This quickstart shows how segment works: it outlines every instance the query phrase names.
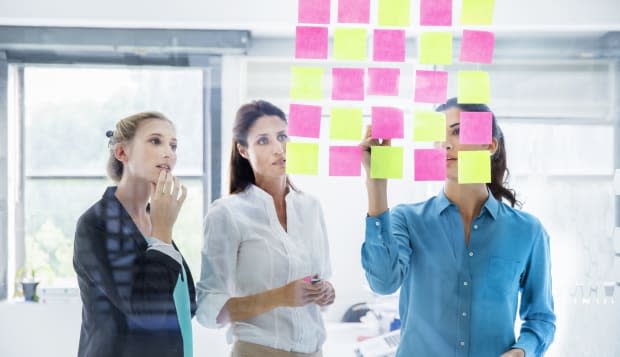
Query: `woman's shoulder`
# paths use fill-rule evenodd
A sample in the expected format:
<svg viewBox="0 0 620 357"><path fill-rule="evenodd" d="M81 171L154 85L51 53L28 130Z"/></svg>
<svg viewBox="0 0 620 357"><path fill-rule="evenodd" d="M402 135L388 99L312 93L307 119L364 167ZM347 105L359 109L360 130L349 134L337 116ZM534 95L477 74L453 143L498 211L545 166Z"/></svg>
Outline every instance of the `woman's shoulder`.
<svg viewBox="0 0 620 357"><path fill-rule="evenodd" d="M539 233L544 231L544 227L541 221L533 214L528 212L521 209L512 207L504 202L500 202L500 212L501 216L516 228L525 229L533 233Z"/></svg>

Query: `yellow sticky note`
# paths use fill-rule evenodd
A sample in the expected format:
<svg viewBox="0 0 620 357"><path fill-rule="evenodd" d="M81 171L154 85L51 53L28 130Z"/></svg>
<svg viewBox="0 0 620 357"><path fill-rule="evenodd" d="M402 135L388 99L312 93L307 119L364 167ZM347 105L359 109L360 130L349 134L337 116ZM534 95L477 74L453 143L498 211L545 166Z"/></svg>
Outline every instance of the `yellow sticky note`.
<svg viewBox="0 0 620 357"><path fill-rule="evenodd" d="M362 28L336 28L334 34L334 50L333 57L338 60L365 60L367 56L366 42L366 29Z"/></svg>
<svg viewBox="0 0 620 357"><path fill-rule="evenodd" d="M420 142L442 142L446 140L446 117L444 113L438 112L421 112L419 111L414 113L414 140Z"/></svg>
<svg viewBox="0 0 620 357"><path fill-rule="evenodd" d="M379 146L373 146L371 149L371 178L384 179L390 178L395 179L400 179L403 175L403 147Z"/></svg>
<svg viewBox="0 0 620 357"><path fill-rule="evenodd" d="M458 103L465 104L488 104L490 101L490 82L488 73L484 71L459 71L457 81L457 89Z"/></svg>
<svg viewBox="0 0 620 357"><path fill-rule="evenodd" d="M419 58L419 64L448 65L452 63L452 42L453 38L452 33L446 32L424 32L420 35Z"/></svg>
<svg viewBox="0 0 620 357"><path fill-rule="evenodd" d="M314 175L318 175L319 149L319 145L312 143L295 143L289 142L286 147L286 172L293 174Z"/></svg>
<svg viewBox="0 0 620 357"><path fill-rule="evenodd" d="M363 121L361 108L335 108L337 107L331 109L330 128L330 140L350 140L361 141L362 137Z"/></svg>
<svg viewBox="0 0 620 357"><path fill-rule="evenodd" d="M407 27L410 25L410 0L379 0L378 7L378 22L379 26L384 26Z"/></svg>
<svg viewBox="0 0 620 357"><path fill-rule="evenodd" d="M492 25L495 1L496 0L462 0L461 19L461 25Z"/></svg>
<svg viewBox="0 0 620 357"><path fill-rule="evenodd" d="M321 100L323 97L323 85L322 87L324 72L323 68L313 67L299 67L292 67L292 83L290 93L291 99L312 100Z"/></svg>
<svg viewBox="0 0 620 357"><path fill-rule="evenodd" d="M490 152L486 149L481 151L458 151L458 181L460 184L483 183L487 183L491 182L491 167Z"/></svg>

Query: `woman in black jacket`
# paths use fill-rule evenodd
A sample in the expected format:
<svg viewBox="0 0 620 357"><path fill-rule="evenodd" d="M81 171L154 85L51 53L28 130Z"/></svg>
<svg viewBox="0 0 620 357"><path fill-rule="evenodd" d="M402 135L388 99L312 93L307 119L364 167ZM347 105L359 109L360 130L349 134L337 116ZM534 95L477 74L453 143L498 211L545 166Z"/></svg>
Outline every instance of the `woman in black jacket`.
<svg viewBox="0 0 620 357"><path fill-rule="evenodd" d="M83 307L78 357L111 356L187 357L192 355L191 319L196 309L194 283L189 268L172 240L172 229L186 196L186 189L171 172L176 162L176 135L173 123L160 113L146 112L133 115L118 122L114 131L106 133L110 140L110 159L108 165L108 174L118 185L107 188L102 198L81 216L76 227L73 263L78 279Z"/></svg>

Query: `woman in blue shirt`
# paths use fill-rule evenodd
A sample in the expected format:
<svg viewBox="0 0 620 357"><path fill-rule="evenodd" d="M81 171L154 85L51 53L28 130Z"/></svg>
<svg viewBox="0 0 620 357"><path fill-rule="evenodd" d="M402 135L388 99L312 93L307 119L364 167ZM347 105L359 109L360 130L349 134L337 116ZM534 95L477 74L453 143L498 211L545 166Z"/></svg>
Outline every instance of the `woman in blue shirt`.
<svg viewBox="0 0 620 357"><path fill-rule="evenodd" d="M366 225L365 241L362 247L362 264L371 288L379 294L391 294L400 288L401 342L397 353L399 357L434 356L511 357L542 356L554 338L555 326L550 270L549 238L538 219L513 207L519 204L513 191L504 187L507 172L504 136L493 115L492 143L488 145L464 145L459 143L460 112L491 112L485 104L459 104L454 97L436 110L446 114L447 132L445 147L447 155L447 176L443 190L435 197L420 203L398 205L389 211L387 201L387 180L367 178L369 209ZM458 152L467 150L490 150L492 183L484 184L458 184ZM368 175L372 145L391 145L389 140L377 141L368 132L362 145L365 149L364 165ZM523 322L519 336L515 338L514 326L517 309Z"/></svg>
<svg viewBox="0 0 620 357"><path fill-rule="evenodd" d="M102 198L81 216L76 227L73 262L77 276L83 305L78 357L123 357L140 356L163 357L192 357L191 317L196 309L194 284L188 266L172 240L172 229L186 196L186 190L172 174L176 161L177 140L174 126L165 116L156 112L145 112L133 115L118 122L114 131L108 132L110 151L108 174L118 185L107 188Z"/></svg>

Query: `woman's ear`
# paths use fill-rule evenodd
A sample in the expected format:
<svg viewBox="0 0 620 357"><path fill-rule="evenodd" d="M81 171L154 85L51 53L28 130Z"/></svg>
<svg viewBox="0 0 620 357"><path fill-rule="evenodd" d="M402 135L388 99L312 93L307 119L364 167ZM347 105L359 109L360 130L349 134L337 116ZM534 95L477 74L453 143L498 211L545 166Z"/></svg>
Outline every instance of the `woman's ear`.
<svg viewBox="0 0 620 357"><path fill-rule="evenodd" d="M128 154L126 150L127 149L124 143L116 143L114 147L114 155L117 160L125 164L128 160Z"/></svg>
<svg viewBox="0 0 620 357"><path fill-rule="evenodd" d="M498 148L498 141L496 138L492 138L492 140L491 144L488 145L488 149L491 155L491 156L495 154Z"/></svg>
<svg viewBox="0 0 620 357"><path fill-rule="evenodd" d="M238 143L236 145L238 151L240 155L241 156L247 160L249 160L249 156L247 151L247 147L244 146Z"/></svg>

